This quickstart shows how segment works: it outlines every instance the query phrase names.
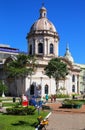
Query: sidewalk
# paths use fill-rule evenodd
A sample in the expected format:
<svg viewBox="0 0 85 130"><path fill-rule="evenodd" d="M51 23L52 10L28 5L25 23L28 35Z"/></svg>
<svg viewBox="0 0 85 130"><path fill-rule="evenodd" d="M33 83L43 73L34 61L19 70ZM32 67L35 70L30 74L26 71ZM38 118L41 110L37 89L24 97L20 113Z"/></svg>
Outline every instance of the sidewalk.
<svg viewBox="0 0 85 130"><path fill-rule="evenodd" d="M46 130L85 130L85 105L81 106L83 107L79 109L63 109L58 107L61 107L61 103L49 103L48 105L53 109L52 113L49 118L48 121L49 119L49 124L46 128Z"/></svg>

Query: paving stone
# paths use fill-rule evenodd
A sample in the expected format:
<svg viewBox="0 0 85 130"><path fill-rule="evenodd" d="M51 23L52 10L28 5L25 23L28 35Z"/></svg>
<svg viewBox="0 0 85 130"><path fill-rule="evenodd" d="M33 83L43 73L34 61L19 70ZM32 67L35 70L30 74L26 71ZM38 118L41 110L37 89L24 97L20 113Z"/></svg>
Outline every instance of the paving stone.
<svg viewBox="0 0 85 130"><path fill-rule="evenodd" d="M79 109L62 109L61 107L61 103L49 103L48 105L53 109L52 113L49 118L49 124L46 128L46 130L85 130L85 105L81 106L83 107Z"/></svg>

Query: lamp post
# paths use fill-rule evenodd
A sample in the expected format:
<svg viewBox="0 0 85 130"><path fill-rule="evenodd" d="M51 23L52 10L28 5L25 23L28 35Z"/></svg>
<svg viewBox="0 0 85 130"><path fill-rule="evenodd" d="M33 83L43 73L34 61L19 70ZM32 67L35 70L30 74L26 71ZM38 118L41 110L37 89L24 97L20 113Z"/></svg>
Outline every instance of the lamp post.
<svg viewBox="0 0 85 130"><path fill-rule="evenodd" d="M5 97L4 90L4 79L2 82L3 88L2 97Z"/></svg>
<svg viewBox="0 0 85 130"><path fill-rule="evenodd" d="M43 77L40 77L41 81L41 98L42 96L42 81Z"/></svg>

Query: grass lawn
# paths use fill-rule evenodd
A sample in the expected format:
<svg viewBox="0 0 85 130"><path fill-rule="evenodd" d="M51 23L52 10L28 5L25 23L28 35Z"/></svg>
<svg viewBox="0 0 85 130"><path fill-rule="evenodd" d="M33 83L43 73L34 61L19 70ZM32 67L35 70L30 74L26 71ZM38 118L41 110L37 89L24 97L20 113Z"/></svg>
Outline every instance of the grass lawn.
<svg viewBox="0 0 85 130"><path fill-rule="evenodd" d="M35 115L20 116L8 115L0 113L0 130L35 130L35 125L37 122L37 117L39 116L37 110ZM49 112L40 111L40 115L43 117L45 117L48 113Z"/></svg>
<svg viewBox="0 0 85 130"><path fill-rule="evenodd" d="M3 107L12 107L18 105L19 103L7 102L3 102L2 105L3 103Z"/></svg>

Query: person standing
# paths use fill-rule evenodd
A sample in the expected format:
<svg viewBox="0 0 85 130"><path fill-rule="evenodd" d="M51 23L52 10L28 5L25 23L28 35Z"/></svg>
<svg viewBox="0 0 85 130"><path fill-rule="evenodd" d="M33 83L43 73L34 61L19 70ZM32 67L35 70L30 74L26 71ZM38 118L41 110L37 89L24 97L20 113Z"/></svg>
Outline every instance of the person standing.
<svg viewBox="0 0 85 130"><path fill-rule="evenodd" d="M47 93L45 97L47 103L48 101L48 97L49 99L48 95Z"/></svg>
<svg viewBox="0 0 85 130"><path fill-rule="evenodd" d="M51 104L53 101L53 95L51 95Z"/></svg>

